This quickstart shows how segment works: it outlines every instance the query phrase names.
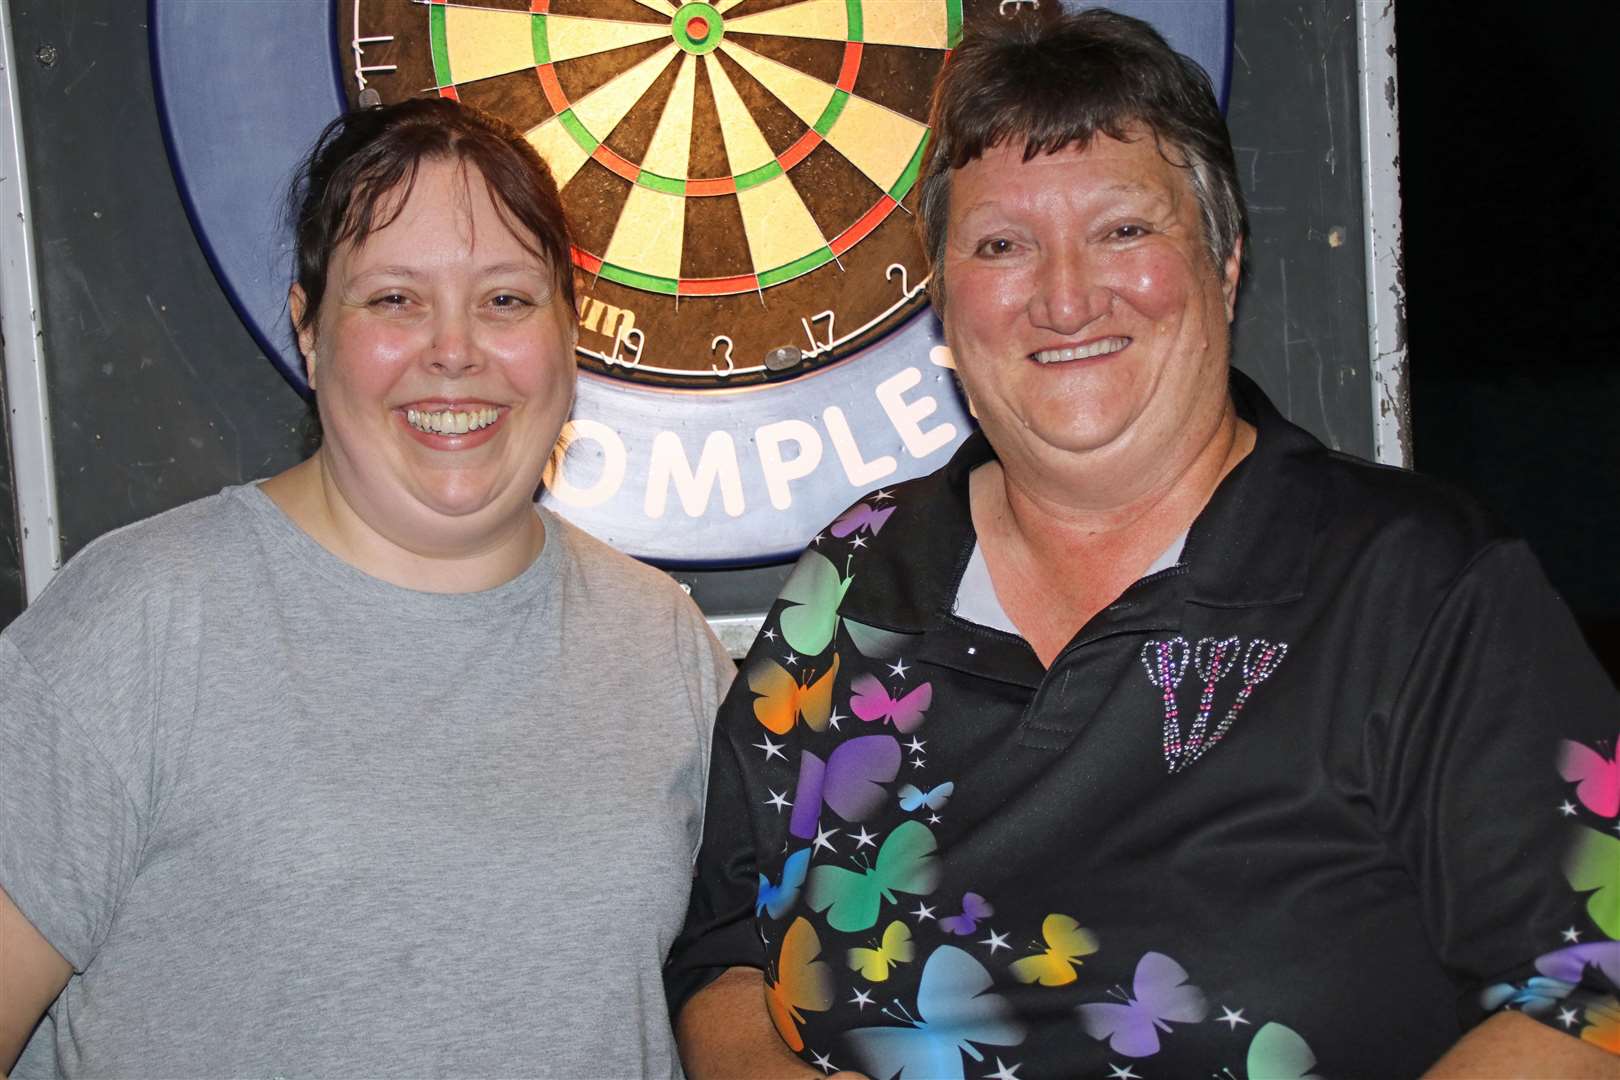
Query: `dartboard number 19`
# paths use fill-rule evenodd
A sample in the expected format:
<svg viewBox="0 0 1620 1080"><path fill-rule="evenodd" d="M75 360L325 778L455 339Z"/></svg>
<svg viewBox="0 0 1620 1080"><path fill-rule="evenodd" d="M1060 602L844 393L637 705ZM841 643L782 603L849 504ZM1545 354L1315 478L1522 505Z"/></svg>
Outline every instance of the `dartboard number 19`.
<svg viewBox="0 0 1620 1080"><path fill-rule="evenodd" d="M711 389L791 378L831 364L891 330L925 303L926 264L914 224L919 169L930 137L926 121L932 80L961 33L964 0L477 0L344 0L338 23L351 100L370 87L386 102L434 93L484 108L525 133L557 177L574 231L583 365L603 375L654 386Z"/></svg>

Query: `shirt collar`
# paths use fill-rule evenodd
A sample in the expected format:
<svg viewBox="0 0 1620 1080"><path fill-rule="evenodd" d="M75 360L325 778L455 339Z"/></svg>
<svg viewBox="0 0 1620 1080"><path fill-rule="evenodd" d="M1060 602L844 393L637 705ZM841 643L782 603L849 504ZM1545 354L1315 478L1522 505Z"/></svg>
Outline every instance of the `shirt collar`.
<svg viewBox="0 0 1620 1080"><path fill-rule="evenodd" d="M1311 470L1328 452L1314 437L1286 420L1248 375L1232 370L1229 388L1239 415L1257 428L1254 450L1225 478L1191 527L1182 556L1185 600L1213 607L1250 607L1290 602L1304 594L1321 496ZM968 478L973 469L996 457L984 433L975 430L943 468L904 487L892 521L854 561L850 586L839 611L849 617L898 631L919 632L948 617L975 541L968 499Z"/></svg>

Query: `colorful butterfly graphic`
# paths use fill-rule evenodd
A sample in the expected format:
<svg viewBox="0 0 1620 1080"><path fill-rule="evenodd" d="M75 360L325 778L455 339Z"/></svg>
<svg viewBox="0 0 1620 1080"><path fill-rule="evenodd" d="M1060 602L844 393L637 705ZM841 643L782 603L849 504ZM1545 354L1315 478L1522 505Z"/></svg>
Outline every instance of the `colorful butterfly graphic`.
<svg viewBox="0 0 1620 1080"><path fill-rule="evenodd" d="M1052 987L1064 985L1077 980L1076 966L1082 962L1079 958L1096 952L1099 946L1096 936L1089 930L1079 926L1076 920L1066 915L1054 913L1043 919L1042 935L1047 945L1044 952L1014 961L1010 966L1012 973L1020 982Z"/></svg>
<svg viewBox="0 0 1620 1080"><path fill-rule="evenodd" d="M827 911L827 925L842 932L865 931L876 924L882 902L898 903L896 894L927 895L937 886L941 871L935 838L926 826L916 821L907 821L896 827L879 847L874 867L863 872L824 864L813 867L808 878L807 902L814 912Z"/></svg>
<svg viewBox="0 0 1620 1080"><path fill-rule="evenodd" d="M774 660L764 659L751 664L748 674L748 687L758 696L753 703L754 714L762 725L774 734L787 734L800 716L812 730L821 731L826 729L832 709L832 694L840 661L836 654L829 669L822 675L802 685L789 672Z"/></svg>
<svg viewBox="0 0 1620 1080"><path fill-rule="evenodd" d="M811 923L800 916L792 923L783 939L777 962L777 982L767 984L767 1004L772 1020L785 1043L796 1052L802 1051L805 1044L797 1027L804 1022L803 1011L819 1012L827 1010L833 1002L833 972L830 964L817 959L823 947Z"/></svg>
<svg viewBox="0 0 1620 1080"><path fill-rule="evenodd" d="M1585 826L1576 826L1578 836L1565 856L1563 871L1572 888L1578 892L1592 891L1587 903L1588 914L1609 939L1620 939L1620 837L1607 835Z"/></svg>
<svg viewBox="0 0 1620 1080"><path fill-rule="evenodd" d="M939 927L947 933L959 936L967 936L975 932L979 920L987 919L994 914L994 908L985 898L975 892L967 892L963 899L963 911L960 915L944 917L939 920Z"/></svg>
<svg viewBox="0 0 1620 1080"><path fill-rule="evenodd" d="M831 643L840 619L838 609L854 578L841 576L829 559L812 549L803 555L785 583L779 597L786 605L778 619L779 628L791 648L800 654L814 656L821 654ZM899 650L913 635L884 630L844 618L844 628L858 651L866 657L886 657L897 655Z"/></svg>
<svg viewBox="0 0 1620 1080"><path fill-rule="evenodd" d="M791 854L784 863L780 884L773 885L765 874L760 874L756 909L756 917L766 910L773 919L779 918L796 904L807 874L810 861L811 849L805 848Z"/></svg>
<svg viewBox="0 0 1620 1080"><path fill-rule="evenodd" d="M893 965L911 962L915 956L911 930L905 923L897 920L890 923L883 933L881 942L877 948L854 947L848 950L848 966L870 982L885 982Z"/></svg>
<svg viewBox="0 0 1620 1080"><path fill-rule="evenodd" d="M878 534L886 521L897 507L891 505L882 509L878 509L864 502L860 502L840 516L828 529L834 537L843 538L863 529L873 536Z"/></svg>
<svg viewBox="0 0 1620 1080"><path fill-rule="evenodd" d="M1586 1025L1581 1032L1582 1039L1610 1052L1620 1054L1620 1000L1610 996L1588 1004L1583 1012Z"/></svg>
<svg viewBox="0 0 1620 1080"><path fill-rule="evenodd" d="M907 1017L908 1026L867 1027L850 1031L846 1037L864 1073L877 1080L962 1080L965 1074L962 1054L981 1064L985 1057L977 1045L1012 1046L1022 1043L1027 1032L1006 1000L990 991L993 980L982 964L964 950L948 945L937 948L927 959L920 978L915 1019Z"/></svg>
<svg viewBox="0 0 1620 1080"><path fill-rule="evenodd" d="M1486 987L1480 994L1480 1001L1483 1008L1490 1011L1506 1008L1516 1009L1532 1016L1543 1016L1549 1013L1576 988L1572 982L1556 978L1536 976L1528 979L1523 984L1501 983Z"/></svg>
<svg viewBox="0 0 1620 1080"><path fill-rule="evenodd" d="M1612 818L1620 814L1620 760L1605 757L1599 752L1579 743L1567 740L1560 740L1558 769L1563 779L1577 784L1576 795L1591 812L1603 817Z"/></svg>
<svg viewBox="0 0 1620 1080"><path fill-rule="evenodd" d="M1317 1059L1303 1038L1291 1028L1277 1022L1268 1022L1257 1031L1251 1043L1247 1056L1246 1069L1248 1080L1323 1080L1318 1076L1310 1072Z"/></svg>
<svg viewBox="0 0 1620 1080"><path fill-rule="evenodd" d="M920 726L932 699L932 683L924 682L897 700L891 697L880 681L869 673L857 677L849 684L852 692L851 709L865 723L889 719L901 733L911 733Z"/></svg>
<svg viewBox="0 0 1620 1080"><path fill-rule="evenodd" d="M1588 968L1596 968L1615 984L1620 985L1620 941L1604 941L1569 946L1543 955L1535 961L1536 969L1543 975L1571 983L1582 983Z"/></svg>
<svg viewBox="0 0 1620 1080"><path fill-rule="evenodd" d="M944 808L954 791L954 782L948 781L925 792L911 784L905 784L899 789L898 796L900 806L903 811L911 812L923 807L936 811Z"/></svg>
<svg viewBox="0 0 1620 1080"><path fill-rule="evenodd" d="M1140 960L1135 972L1132 994L1121 1004L1109 1002L1082 1004L1078 1008L1082 1028L1093 1038L1108 1041L1113 1051L1129 1057L1145 1057L1156 1053L1160 1047L1159 1031L1171 1032L1170 1022L1197 1023L1207 1016L1209 1008L1204 992L1187 982L1188 973L1169 956L1149 951Z"/></svg>
<svg viewBox="0 0 1620 1080"><path fill-rule="evenodd" d="M816 837L823 802L847 822L865 821L885 803L888 794L882 784L895 780L902 758L899 742L890 734L852 738L838 745L825 762L809 750L802 753L789 830L792 835L806 839Z"/></svg>

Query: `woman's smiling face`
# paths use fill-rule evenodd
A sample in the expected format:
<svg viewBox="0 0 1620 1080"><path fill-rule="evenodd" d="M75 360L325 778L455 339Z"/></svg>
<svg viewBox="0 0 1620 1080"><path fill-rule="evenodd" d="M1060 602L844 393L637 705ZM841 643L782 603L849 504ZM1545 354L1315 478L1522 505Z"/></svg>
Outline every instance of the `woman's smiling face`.
<svg viewBox="0 0 1620 1080"><path fill-rule="evenodd" d="M325 431L321 453L326 473L348 507L371 528L393 543L424 556L474 553L530 516L541 472L573 402L575 315L558 287L557 272L511 230L478 170L452 158L421 161L410 194L394 219L356 246L348 241L336 248L329 266L326 291L313 323L299 335ZM303 293L295 287L292 302L295 326L302 312ZM392 195L379 208L393 211Z"/></svg>
<svg viewBox="0 0 1620 1080"><path fill-rule="evenodd" d="M1188 171L1167 161L1151 133L1136 131L1129 142L1098 134L1084 150L1072 147L1023 161L1023 145L999 145L952 174L943 278L947 297L942 318L958 371L984 427L1005 462L1081 455L1135 465L1208 428L1227 405L1228 323L1238 275L1238 254L1217 269L1210 260Z"/></svg>

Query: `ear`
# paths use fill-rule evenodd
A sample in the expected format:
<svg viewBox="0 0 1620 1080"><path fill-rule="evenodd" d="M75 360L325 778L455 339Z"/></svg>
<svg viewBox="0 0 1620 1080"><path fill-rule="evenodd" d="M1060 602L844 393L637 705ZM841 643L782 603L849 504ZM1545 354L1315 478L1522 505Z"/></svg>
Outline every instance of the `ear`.
<svg viewBox="0 0 1620 1080"><path fill-rule="evenodd" d="M1228 258L1223 268L1223 291L1228 322L1232 322L1235 316L1235 304L1241 273L1243 246L1242 236L1235 240L1233 252Z"/></svg>
<svg viewBox="0 0 1620 1080"><path fill-rule="evenodd" d="M307 382L312 391L316 386L316 363L315 338L313 325L304 327L304 317L307 307L307 297L300 284L294 283L289 290L288 303L292 322L297 340L297 345L304 362Z"/></svg>

